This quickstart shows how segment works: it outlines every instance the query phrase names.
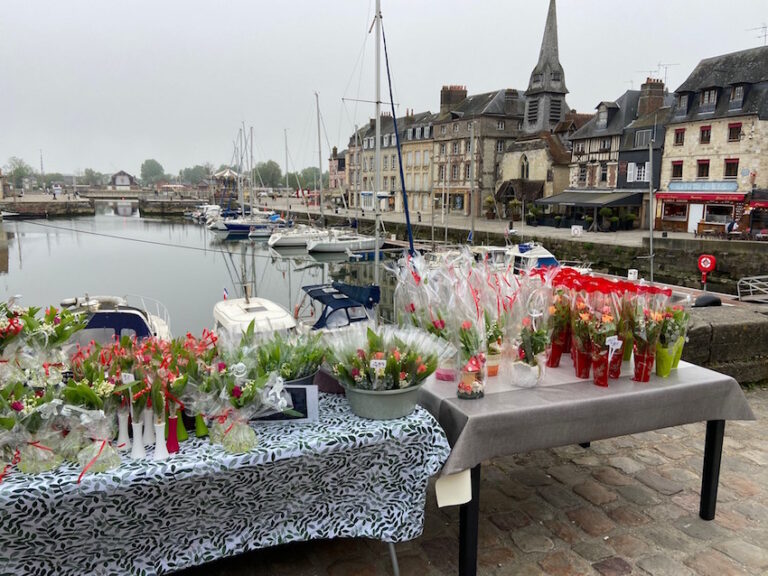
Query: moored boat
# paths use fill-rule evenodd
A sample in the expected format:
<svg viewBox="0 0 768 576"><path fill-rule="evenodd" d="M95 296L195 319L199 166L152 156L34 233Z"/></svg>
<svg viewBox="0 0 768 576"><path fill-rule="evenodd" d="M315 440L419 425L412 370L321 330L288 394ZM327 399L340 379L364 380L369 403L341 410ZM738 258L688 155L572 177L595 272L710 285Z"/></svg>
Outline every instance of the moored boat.
<svg viewBox="0 0 768 576"><path fill-rule="evenodd" d="M384 238L379 238L378 245L374 237L351 233L341 233L325 238L319 238L308 241L306 249L310 252L331 252L368 251L374 250L381 247L384 242Z"/></svg>

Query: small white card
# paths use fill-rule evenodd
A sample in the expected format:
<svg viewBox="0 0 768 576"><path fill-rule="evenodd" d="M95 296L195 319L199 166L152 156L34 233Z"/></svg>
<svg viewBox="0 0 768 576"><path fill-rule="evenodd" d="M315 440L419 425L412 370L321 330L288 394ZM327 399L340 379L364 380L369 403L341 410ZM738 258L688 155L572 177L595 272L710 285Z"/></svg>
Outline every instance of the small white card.
<svg viewBox="0 0 768 576"><path fill-rule="evenodd" d="M370 368L373 370L381 369L385 369L387 363L385 359L372 359L370 362Z"/></svg>
<svg viewBox="0 0 768 576"><path fill-rule="evenodd" d="M121 379L124 385L125 384L129 384L135 382L135 378L133 374L129 373L121 373Z"/></svg>
<svg viewBox="0 0 768 576"><path fill-rule="evenodd" d="M606 338L606 343L611 350L616 350L620 349L622 344L622 340L618 338L615 334L614 336L610 336Z"/></svg>

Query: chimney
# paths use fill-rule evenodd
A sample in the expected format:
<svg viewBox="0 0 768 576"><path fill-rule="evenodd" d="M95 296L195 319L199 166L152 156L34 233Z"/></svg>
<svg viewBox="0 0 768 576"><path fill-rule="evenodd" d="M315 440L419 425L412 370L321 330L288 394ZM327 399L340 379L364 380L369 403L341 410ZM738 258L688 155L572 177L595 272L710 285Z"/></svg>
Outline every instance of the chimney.
<svg viewBox="0 0 768 576"><path fill-rule="evenodd" d="M513 89L505 89L505 97L504 108L505 114L510 115L516 113L516 103L518 98L518 94L517 90Z"/></svg>
<svg viewBox="0 0 768 576"><path fill-rule="evenodd" d="M444 114L448 112L467 97L467 91L466 86L454 85L443 86L441 90L440 99L440 113Z"/></svg>
<svg viewBox="0 0 768 576"><path fill-rule="evenodd" d="M654 112L663 106L664 102L664 82L659 79L654 79L649 77L644 84L641 85L641 93L638 102L638 108L637 112L638 116L642 116Z"/></svg>
<svg viewBox="0 0 768 576"><path fill-rule="evenodd" d="M335 145L332 149L332 159L337 159L338 155L337 147Z"/></svg>

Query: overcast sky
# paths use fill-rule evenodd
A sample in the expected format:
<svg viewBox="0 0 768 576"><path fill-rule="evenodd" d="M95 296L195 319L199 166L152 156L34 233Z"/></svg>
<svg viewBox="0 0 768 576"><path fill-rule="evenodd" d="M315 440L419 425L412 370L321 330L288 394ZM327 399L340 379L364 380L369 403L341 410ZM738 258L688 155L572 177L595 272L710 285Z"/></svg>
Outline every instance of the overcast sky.
<svg viewBox="0 0 768 576"><path fill-rule="evenodd" d="M374 36L367 33L373 14L374 0L234 0L222 1L186 0L3 0L0 10L0 166L15 154L38 168L42 148L46 172L72 173L90 168L109 173L122 169L138 174L142 160L155 157L170 174L198 163L229 163L233 140L241 123L254 127L256 160L275 159L284 168L283 130L287 128L291 169L318 164L314 92L318 91L326 132L321 139L324 164L331 144L344 148L356 122L363 123L373 114L373 104L345 102L341 99L374 99ZM668 68L668 84L674 91L701 58L762 45L759 31L747 31L768 21L767 0L733 0L726 9L720 0L558 0L559 48L572 108L590 112L600 100L614 99L633 84L635 89L658 63L677 64ZM537 58L549 0L382 0L382 13L389 46L398 116L407 109L438 111L441 84L465 84L471 94L508 87L524 90Z"/></svg>

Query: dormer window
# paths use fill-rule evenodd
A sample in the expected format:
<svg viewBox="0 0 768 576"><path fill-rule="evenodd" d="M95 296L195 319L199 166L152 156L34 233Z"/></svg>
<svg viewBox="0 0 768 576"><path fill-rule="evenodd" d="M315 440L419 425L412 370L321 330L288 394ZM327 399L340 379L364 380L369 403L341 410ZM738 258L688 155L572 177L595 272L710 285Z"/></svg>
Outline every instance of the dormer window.
<svg viewBox="0 0 768 576"><path fill-rule="evenodd" d="M551 78L553 82L560 82L561 80L561 73L559 72L552 72L551 74Z"/></svg>
<svg viewBox="0 0 768 576"><path fill-rule="evenodd" d="M597 129L604 129L607 127L608 115L608 111L606 107L602 107L598 110L597 121Z"/></svg>
<svg viewBox="0 0 768 576"><path fill-rule="evenodd" d="M532 80L532 84L535 88L535 86L540 86L542 83L543 78L542 74L538 73L533 75Z"/></svg>
<svg viewBox="0 0 768 576"><path fill-rule="evenodd" d="M388 135L384 135L383 140L383 146L385 147L389 146L390 140L390 135L386 134Z"/></svg>
<svg viewBox="0 0 768 576"><path fill-rule="evenodd" d="M713 112L715 108L717 99L717 89L706 89L708 90L703 90L700 94L699 111L702 113Z"/></svg>
<svg viewBox="0 0 768 576"><path fill-rule="evenodd" d="M421 139L422 137L422 129L423 128L419 127L417 128L416 129L416 139Z"/></svg>
<svg viewBox="0 0 768 576"><path fill-rule="evenodd" d="M682 116L687 114L688 108L688 94L682 94L677 96L676 109L676 115Z"/></svg>
<svg viewBox="0 0 768 576"><path fill-rule="evenodd" d="M407 131L407 140L412 140L413 136L413 129L411 128L410 127Z"/></svg>
<svg viewBox="0 0 768 576"><path fill-rule="evenodd" d="M744 85L732 86L729 101L729 110L739 109L742 107L744 94Z"/></svg>

